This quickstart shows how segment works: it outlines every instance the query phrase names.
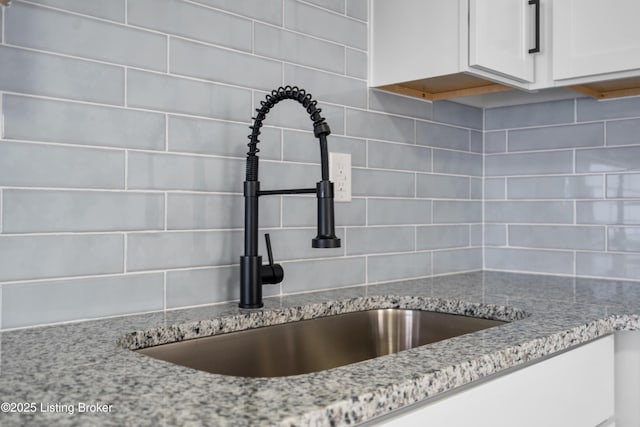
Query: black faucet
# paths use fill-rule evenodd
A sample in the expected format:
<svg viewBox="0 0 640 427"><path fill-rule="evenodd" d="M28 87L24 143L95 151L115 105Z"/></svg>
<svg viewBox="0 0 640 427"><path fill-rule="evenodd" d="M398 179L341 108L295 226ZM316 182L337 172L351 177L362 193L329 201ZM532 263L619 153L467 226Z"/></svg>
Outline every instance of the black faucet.
<svg viewBox="0 0 640 427"><path fill-rule="evenodd" d="M272 91L262 102L253 123L246 163L246 179L244 183L245 214L244 255L240 257L240 308L259 308L263 306L262 295L262 284L278 284L284 279L284 272L280 264L274 264L269 236L265 235L269 261L268 265L262 265L262 258L258 253L258 197L266 195L299 194L315 193L317 197L317 235L312 241L312 248L338 248L342 244L335 234L333 188L333 183L329 181L329 172L327 142L327 137L330 133L330 129L324 118L320 115L321 109L317 107L317 101L312 100L312 95L297 87L285 86ZM270 110L279 102L288 99L297 101L305 108L313 123L314 134L320 141L321 166L322 176L315 188L272 190L260 190L260 183L258 179L258 139L263 121Z"/></svg>

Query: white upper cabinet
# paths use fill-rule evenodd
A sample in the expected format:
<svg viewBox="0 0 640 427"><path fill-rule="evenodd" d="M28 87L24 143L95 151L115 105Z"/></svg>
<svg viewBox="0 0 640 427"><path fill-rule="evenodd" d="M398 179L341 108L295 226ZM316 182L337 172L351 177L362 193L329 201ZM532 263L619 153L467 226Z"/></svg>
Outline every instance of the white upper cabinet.
<svg viewBox="0 0 640 427"><path fill-rule="evenodd" d="M557 87L567 87L598 98L634 95L640 94L640 0L371 0L370 35L370 86L434 100L502 91L514 88L532 91Z"/></svg>
<svg viewBox="0 0 640 427"><path fill-rule="evenodd" d="M524 82L534 82L534 52L528 52L536 48L530 46L535 43L535 37L529 37L529 26L531 13L539 13L539 10L531 11L532 7L539 7L539 1L531 7L525 1L501 0L469 0L469 66L495 73Z"/></svg>
<svg viewBox="0 0 640 427"><path fill-rule="evenodd" d="M534 67L535 55L528 54L535 8L528 5L526 0L372 0L370 34L371 47L370 70L370 86L378 87L432 99L491 92L509 89L503 84L525 88L534 80Z"/></svg>
<svg viewBox="0 0 640 427"><path fill-rule="evenodd" d="M610 73L628 73L624 77L630 72L637 75L640 68L640 0L553 0L553 80L560 80L593 77L597 80Z"/></svg>

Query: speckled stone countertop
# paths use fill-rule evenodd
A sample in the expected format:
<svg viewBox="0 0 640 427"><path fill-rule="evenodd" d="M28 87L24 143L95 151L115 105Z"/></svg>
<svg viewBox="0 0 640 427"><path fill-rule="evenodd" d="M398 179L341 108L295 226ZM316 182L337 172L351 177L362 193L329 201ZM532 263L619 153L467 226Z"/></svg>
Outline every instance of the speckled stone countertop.
<svg viewBox="0 0 640 427"><path fill-rule="evenodd" d="M0 413L0 425L56 425L173 426L222 425L337 426L361 423L501 371L541 358L618 330L640 330L640 283L489 272L478 272L265 299L265 309L242 311L230 303L180 310L12 331L0 334L0 402L12 402L34 412L24 413ZM370 360L311 374L277 378L244 378L209 374L149 358L127 349L275 323L379 307L420 308L508 320L512 323Z"/></svg>

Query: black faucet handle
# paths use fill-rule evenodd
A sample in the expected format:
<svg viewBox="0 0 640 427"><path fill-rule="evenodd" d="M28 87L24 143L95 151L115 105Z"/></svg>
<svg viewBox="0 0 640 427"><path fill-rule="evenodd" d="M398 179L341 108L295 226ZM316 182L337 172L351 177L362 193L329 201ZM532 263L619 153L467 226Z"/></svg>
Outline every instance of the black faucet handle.
<svg viewBox="0 0 640 427"><path fill-rule="evenodd" d="M273 257L271 242L269 233L265 233L265 240L269 264L271 266L274 264Z"/></svg>
<svg viewBox="0 0 640 427"><path fill-rule="evenodd" d="M277 284L283 281L284 276L284 272L282 266L278 264L274 264L271 242L269 233L265 233L265 241L266 245L269 264L261 266L261 276L262 284Z"/></svg>

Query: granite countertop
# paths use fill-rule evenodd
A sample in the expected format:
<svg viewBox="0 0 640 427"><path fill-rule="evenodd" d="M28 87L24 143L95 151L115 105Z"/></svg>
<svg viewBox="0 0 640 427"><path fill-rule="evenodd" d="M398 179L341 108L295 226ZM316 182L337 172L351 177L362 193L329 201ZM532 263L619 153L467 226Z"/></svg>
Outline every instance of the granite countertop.
<svg viewBox="0 0 640 427"><path fill-rule="evenodd" d="M329 426L361 423L500 371L529 362L616 331L640 329L640 283L490 272L477 272L264 299L265 309L241 311L233 303L5 332L0 335L0 401L20 404L28 413L0 413L1 425L232 425ZM382 357L316 373L278 378L243 378L209 374L142 356L124 347L137 348L154 344L250 327L377 307L420 308L508 320L512 323Z"/></svg>

